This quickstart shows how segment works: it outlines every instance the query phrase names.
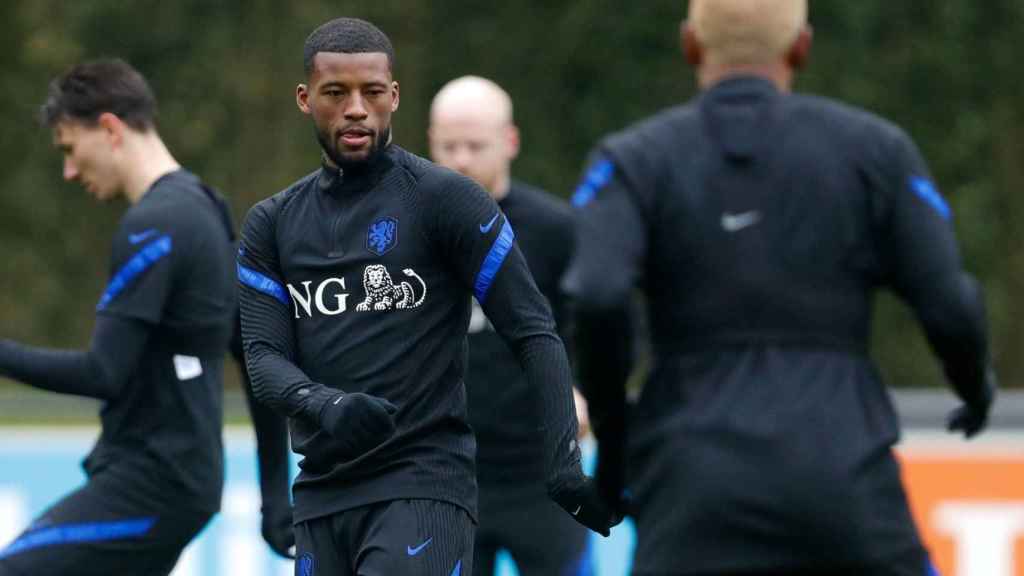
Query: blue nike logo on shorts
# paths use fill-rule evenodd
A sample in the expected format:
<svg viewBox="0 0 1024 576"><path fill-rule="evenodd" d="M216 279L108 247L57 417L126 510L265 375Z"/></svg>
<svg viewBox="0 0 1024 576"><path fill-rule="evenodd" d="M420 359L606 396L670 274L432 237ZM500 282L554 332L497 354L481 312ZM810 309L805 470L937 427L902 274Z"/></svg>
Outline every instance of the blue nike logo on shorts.
<svg viewBox="0 0 1024 576"><path fill-rule="evenodd" d="M432 536L418 546L415 547L407 546L407 552L408 556L416 556L425 548L432 542Z"/></svg>

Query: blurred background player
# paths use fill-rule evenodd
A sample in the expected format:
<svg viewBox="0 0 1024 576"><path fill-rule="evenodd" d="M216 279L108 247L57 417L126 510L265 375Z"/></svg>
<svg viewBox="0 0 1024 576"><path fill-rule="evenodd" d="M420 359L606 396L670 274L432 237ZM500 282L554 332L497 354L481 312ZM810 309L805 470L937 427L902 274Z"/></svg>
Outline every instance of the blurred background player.
<svg viewBox="0 0 1024 576"><path fill-rule="evenodd" d="M806 0L693 0L680 34L686 58L695 68L702 93L685 105L671 108L601 141L573 201L580 209L576 258L565 283L579 307L579 362L599 444L599 482L607 498L616 502L622 487L623 387L629 364L627 303L634 284L646 288L655 361L628 428L628 479L638 530L634 574L856 574L919 576L930 569L908 507L893 449L900 426L873 362L867 356L872 297L876 288L889 287L913 308L963 405L950 416L950 428L972 436L984 428L994 393L981 288L962 267L948 208L910 137L890 122L839 102L789 93L794 73L805 63L811 43Z"/></svg>
<svg viewBox="0 0 1024 576"><path fill-rule="evenodd" d="M479 489L479 522L475 544L474 575L483 576L493 574L498 549L507 548L523 576L590 574L586 550L589 533L545 497L542 435L537 426L532 392L516 356L486 318L479 304L474 299L468 334L469 353L465 376L469 422L477 440L477 478ZM574 236L570 206L545 192L510 177L510 166L519 151L519 132L513 121L513 106L509 95L492 80L467 75L449 82L435 95L430 112L429 138L431 155L437 163L474 179L489 192L516 232L516 239L537 285L550 304L561 336L565 339L567 318L559 283L571 259ZM580 434L586 434L585 406L581 397L576 395L577 410L582 416Z"/></svg>
<svg viewBox="0 0 1024 576"><path fill-rule="evenodd" d="M64 179L76 181L101 202L122 196L130 203L114 239L110 281L99 302L92 341L86 352L30 348L7 340L0 343L0 373L42 389L103 399L101 436L84 464L89 482L50 508L0 554L0 574L168 574L182 549L219 509L223 476L221 437L222 370L235 306L231 272L233 228L224 200L177 164L155 130L156 101L144 78L122 60L102 60L80 64L53 81L41 113L43 122L53 129L54 143L64 156Z"/></svg>
<svg viewBox="0 0 1024 576"><path fill-rule="evenodd" d="M50 508L0 554L0 574L168 574L183 548L219 508L223 478L221 435L222 367L236 309L232 264L232 224L224 199L176 163L156 131L156 101L144 77L120 59L81 63L53 81L40 120L53 130L55 146L64 154L64 178L78 183L101 202L123 197L131 204L115 236L110 282L98 305L94 333L88 351L51 350L0 340L0 374L46 390L104 400L101 437L84 464L89 482ZM288 485L287 442L280 417L253 411L260 444L264 539L281 555L288 555L293 541Z"/></svg>
<svg viewBox="0 0 1024 576"><path fill-rule="evenodd" d="M612 519L581 467L568 359L547 305L532 280L512 230L492 199L473 181L409 153L391 142L391 118L399 104L399 86L393 75L394 51L389 37L364 19L338 18L319 26L306 40L303 53L305 81L296 87L296 104L313 122L323 154L321 168L253 207L246 216L238 262L244 347L256 397L290 418L294 450L304 456L294 487L298 573L380 575L471 574L476 508L475 443L466 419L464 374L465 339L474 295L517 355L535 393L535 420L543 429L547 494L580 522L607 535Z"/></svg>

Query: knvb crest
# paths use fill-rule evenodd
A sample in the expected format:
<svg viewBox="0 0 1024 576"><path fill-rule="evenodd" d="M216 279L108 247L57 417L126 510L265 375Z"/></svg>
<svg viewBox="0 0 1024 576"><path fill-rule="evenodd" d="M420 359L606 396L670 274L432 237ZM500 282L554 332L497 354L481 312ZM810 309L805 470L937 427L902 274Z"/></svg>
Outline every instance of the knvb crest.
<svg viewBox="0 0 1024 576"><path fill-rule="evenodd" d="M295 563L295 572L297 576L314 576L314 558L312 554L308 553L304 553L298 557Z"/></svg>
<svg viewBox="0 0 1024 576"><path fill-rule="evenodd" d="M384 217L373 222L368 229L366 245L368 250L374 254L380 256L391 250L397 244L398 220L392 217Z"/></svg>

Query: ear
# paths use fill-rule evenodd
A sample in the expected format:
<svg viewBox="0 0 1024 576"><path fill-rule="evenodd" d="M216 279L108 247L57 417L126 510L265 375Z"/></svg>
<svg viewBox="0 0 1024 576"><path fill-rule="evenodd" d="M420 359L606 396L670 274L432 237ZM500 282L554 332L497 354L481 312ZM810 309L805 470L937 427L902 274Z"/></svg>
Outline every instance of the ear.
<svg viewBox="0 0 1024 576"><path fill-rule="evenodd" d="M109 112L105 112L100 114L97 120L97 124L106 134L111 145L116 148L122 144L124 139L124 133L127 127L119 117Z"/></svg>
<svg viewBox="0 0 1024 576"><path fill-rule="evenodd" d="M703 62L704 56L704 50L694 30L689 24L687 20L683 20L680 24L680 36L681 50L687 63L695 68L700 67Z"/></svg>
<svg viewBox="0 0 1024 576"><path fill-rule="evenodd" d="M813 28L808 24L803 27L792 45L786 55L786 62L793 70L801 70L808 62L813 39Z"/></svg>
<svg viewBox="0 0 1024 576"><path fill-rule="evenodd" d="M396 112L399 107L400 96L399 83L393 80L392 85L393 100L391 108L391 112Z"/></svg>
<svg viewBox="0 0 1024 576"><path fill-rule="evenodd" d="M509 152L508 155L510 161L515 159L519 155L521 142L519 129L516 125L510 124L506 129L506 138Z"/></svg>
<svg viewBox="0 0 1024 576"><path fill-rule="evenodd" d="M298 107L303 113L308 115L312 113L312 110L309 104L309 90L307 85L301 83L296 86L296 102Z"/></svg>

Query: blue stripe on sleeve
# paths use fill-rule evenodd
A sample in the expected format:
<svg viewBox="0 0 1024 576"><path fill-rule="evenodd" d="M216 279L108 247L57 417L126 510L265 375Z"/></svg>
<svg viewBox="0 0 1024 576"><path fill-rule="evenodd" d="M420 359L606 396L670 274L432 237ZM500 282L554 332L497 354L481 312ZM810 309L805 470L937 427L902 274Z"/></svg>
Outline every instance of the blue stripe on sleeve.
<svg viewBox="0 0 1024 576"><path fill-rule="evenodd" d="M950 220L952 216L951 209L945 200L938 191L932 181L926 178L919 176L912 176L910 179L910 187L913 192L932 207L946 220Z"/></svg>
<svg viewBox="0 0 1024 576"><path fill-rule="evenodd" d="M585 175L583 180L574 193L571 199L571 203L575 208L580 208L591 202L596 195L598 191L609 183L614 175L615 167L613 163L608 159L602 158L592 165Z"/></svg>
<svg viewBox="0 0 1024 576"><path fill-rule="evenodd" d="M0 559L34 549L56 545L74 543L108 541L141 537L148 533L156 521L155 517L90 523L54 525L26 532L0 552Z"/></svg>
<svg viewBox="0 0 1024 576"><path fill-rule="evenodd" d="M474 287L474 293L478 302L483 303L497 273L512 247L515 235L510 224L506 218L499 234L483 262L477 276Z"/></svg>
<svg viewBox="0 0 1024 576"><path fill-rule="evenodd" d="M290 299L282 285L269 277L255 270L246 267L238 262L237 267L239 280L244 284L258 291L268 295L276 299L286 305L290 304Z"/></svg>
<svg viewBox="0 0 1024 576"><path fill-rule="evenodd" d="M97 310L103 310L126 288L139 276L160 260L170 254L172 247L172 241L170 235L163 235L148 243L126 262L114 275L97 305Z"/></svg>

